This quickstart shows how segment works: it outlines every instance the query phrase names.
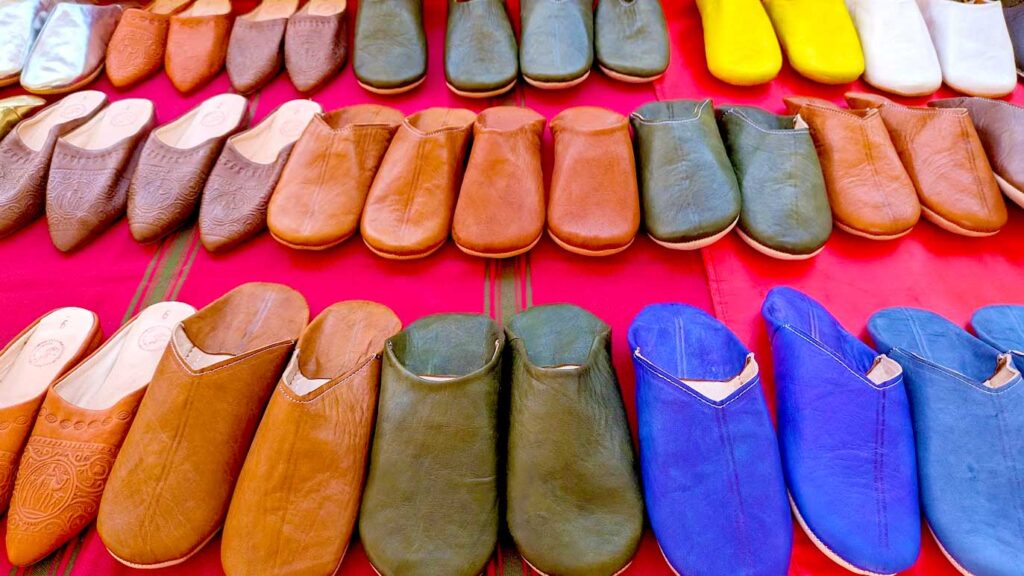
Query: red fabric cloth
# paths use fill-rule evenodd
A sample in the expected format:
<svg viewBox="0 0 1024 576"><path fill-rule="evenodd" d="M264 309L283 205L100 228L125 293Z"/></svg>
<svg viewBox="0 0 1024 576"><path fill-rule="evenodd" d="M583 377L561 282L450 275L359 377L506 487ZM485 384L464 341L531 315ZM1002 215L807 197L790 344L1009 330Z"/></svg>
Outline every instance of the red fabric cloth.
<svg viewBox="0 0 1024 576"><path fill-rule="evenodd" d="M757 353L770 399L772 391L770 352L758 309L768 289L783 283L807 291L831 309L847 327L862 334L868 315L884 305L913 305L933 309L963 324L978 305L1021 301L1018 284L1024 272L1024 222L1015 208L1008 228L994 238L976 240L953 236L923 222L908 238L880 244L836 232L821 256L799 263L770 260L749 249L734 234L702 252L673 252L642 237L628 251L610 258L590 259L566 253L545 238L530 255L500 264L465 256L451 245L424 261L390 262L372 255L357 238L324 253L303 253L284 248L265 235L228 254L213 256L200 247L193 232L157 245L136 245L123 221L84 250L72 255L61 255L51 246L43 220L0 243L0 341L5 342L38 316L57 306L78 305L97 311L107 335L147 301L175 297L200 307L244 281L274 281L291 285L306 295L314 315L334 301L356 298L376 300L391 306L406 323L433 312L482 312L501 319L530 304L571 302L588 308L612 326L614 357L631 423L635 429L634 377L624 333L631 319L645 304L676 300L714 311ZM499 104L527 105L549 117L572 105L599 105L627 114L648 100L713 97L716 103L748 103L781 112L783 95L806 94L838 101L849 87L827 87L804 80L787 67L777 80L763 87L735 88L717 81L706 72L700 19L693 0L664 1L672 43L672 66L653 86L614 83L595 69L586 83L567 91L547 92L522 85L505 97L481 101L458 98L446 88L443 67L446 0L424 0L429 49L428 78L422 87L399 97L380 97L359 88L349 64L337 80L313 97L328 110L355 103L377 102L411 113L430 106L464 107L476 110ZM91 575L147 573L120 566L106 551L92 528L84 536L25 573ZM225 74L192 96L180 96L162 73L127 92L115 92L104 79L93 85L113 98L146 97L156 101L159 122L169 122L211 95L231 90ZM840 575L848 573L823 556L798 529L791 575ZM627 575L666 576L671 575L649 530ZM297 94L284 74L252 100L256 121ZM191 575L221 574L216 540L188 562L156 573ZM921 560L908 574L950 576L956 573L926 534ZM533 574L505 543L487 574ZM340 573L345 576L374 575L357 540L350 549ZM550 178L551 134L545 134L545 162ZM245 0L235 2L236 12L247 12L256 2ZM518 30L518 0L508 0L509 9ZM1012 99L1024 103L1020 87ZM11 566L0 556L0 571ZM349 1L351 15L358 7Z"/></svg>

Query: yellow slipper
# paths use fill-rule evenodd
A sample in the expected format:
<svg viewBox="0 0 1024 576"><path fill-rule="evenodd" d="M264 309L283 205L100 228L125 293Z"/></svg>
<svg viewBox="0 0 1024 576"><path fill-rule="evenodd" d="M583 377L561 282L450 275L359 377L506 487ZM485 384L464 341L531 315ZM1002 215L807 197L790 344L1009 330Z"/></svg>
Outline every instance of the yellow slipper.
<svg viewBox="0 0 1024 576"><path fill-rule="evenodd" d="M764 0L764 4L792 67L807 78L824 84L844 84L856 80L864 71L864 58L859 38L851 17L843 0Z"/></svg>
<svg viewBox="0 0 1024 576"><path fill-rule="evenodd" d="M766 83L775 78L781 68L782 58L778 40L760 0L696 0L703 24L706 56L710 72L717 78L730 84L744 86Z"/></svg>

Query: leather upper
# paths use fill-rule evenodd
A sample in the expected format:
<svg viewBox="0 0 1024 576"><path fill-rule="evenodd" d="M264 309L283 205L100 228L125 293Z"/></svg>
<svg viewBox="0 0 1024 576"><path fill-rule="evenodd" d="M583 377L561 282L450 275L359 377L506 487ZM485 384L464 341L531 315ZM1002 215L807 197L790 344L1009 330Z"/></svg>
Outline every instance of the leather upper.
<svg viewBox="0 0 1024 576"><path fill-rule="evenodd" d="M360 3L357 11L354 40L353 69L360 82L377 89L397 89L413 85L425 77L427 65L426 42L423 21L421 0L368 0Z"/></svg>
<svg viewBox="0 0 1024 576"><path fill-rule="evenodd" d="M163 66L169 26L170 15L155 13L146 9L130 8L125 11L111 38L106 54L106 74L112 85L118 88L125 88L135 84L154 74Z"/></svg>
<svg viewBox="0 0 1024 576"><path fill-rule="evenodd" d="M10 132L0 143L0 237L16 232L42 215L45 209L46 195L46 185L53 153L58 139L91 119L106 103L106 95L98 92L91 92L92 97L79 106L77 100L72 106L62 105L63 100L50 105ZM36 126L44 123L49 127L44 141L39 146L30 146L21 138L21 132L31 126Z"/></svg>
<svg viewBox="0 0 1024 576"><path fill-rule="evenodd" d="M1024 149L1024 108L1004 101L973 97L960 97L933 101L929 102L929 106L941 108L962 108L967 110L995 174L1017 190L1024 190L1024 159L1020 158L1020 151Z"/></svg>
<svg viewBox="0 0 1024 576"><path fill-rule="evenodd" d="M276 239L289 246L306 249L326 248L343 242L357 231L369 190L395 133L404 120L403 114L394 109L377 105L367 104L344 108L314 117L296 144L285 166L269 203L267 219L270 230Z"/></svg>
<svg viewBox="0 0 1024 576"><path fill-rule="evenodd" d="M653 79L663 74L669 65L670 51L667 25L660 0L607 0L598 3L595 15L595 55L598 62L604 69L633 79Z"/></svg>
<svg viewBox="0 0 1024 576"><path fill-rule="evenodd" d="M288 19L280 18L265 20L251 20L243 16L235 19L231 33L226 55L225 65L232 87L240 93L247 94L257 91L272 80L279 72L283 65L283 44Z"/></svg>
<svg viewBox="0 0 1024 576"><path fill-rule="evenodd" d="M906 96L920 96L934 93L942 84L942 71L925 21L915 0L846 0L859 36L865 62L864 81L879 89Z"/></svg>
<svg viewBox="0 0 1024 576"><path fill-rule="evenodd" d="M914 422L921 505L930 531L946 553L967 574L1014 574L1024 562L1024 534L1020 529L1020 511L1024 505L1024 496L1018 488L1018 462L1024 447L1024 386L1011 358L936 314L914 308L887 308L869 318L868 331L878 348L902 366Z"/></svg>
<svg viewBox="0 0 1024 576"><path fill-rule="evenodd" d="M920 218L920 205L914 185L902 163L878 110L844 110L828 102L812 98L785 98L790 113L796 114L808 125L819 157L835 222L849 230L870 237L883 238L901 235L913 228Z"/></svg>
<svg viewBox="0 0 1024 576"><path fill-rule="evenodd" d="M518 49L514 33L503 0L448 0L448 15L445 45L445 71L447 82L458 91L472 93L487 93L513 87L519 72Z"/></svg>
<svg viewBox="0 0 1024 576"><path fill-rule="evenodd" d="M192 16L186 13L171 16L168 32L165 59L165 67L168 78L180 92L189 93L205 85L217 75L224 66L233 18L230 13L204 16Z"/></svg>
<svg viewBox="0 0 1024 576"><path fill-rule="evenodd" d="M728 328L705 312L683 304L653 304L643 309L631 323L628 336L636 375L636 394L641 467L645 500L654 533L669 565L679 574L741 574L755 576L787 575L792 547L793 529L777 441L762 389L759 371L752 355Z"/></svg>
<svg viewBox="0 0 1024 576"><path fill-rule="evenodd" d="M388 341L384 353L379 402L370 463L359 520L359 534L369 560L380 576L476 576L486 568L497 541L499 521L498 466L498 401L505 336L500 327L484 315L444 314L422 318ZM411 479L409 470L419 471Z"/></svg>
<svg viewBox="0 0 1024 576"><path fill-rule="evenodd" d="M715 78L730 84L744 86L766 83L775 78L782 66L782 55L774 28L760 0L697 0L697 5L701 16L708 69Z"/></svg>
<svg viewBox="0 0 1024 576"><path fill-rule="evenodd" d="M286 69L293 84L302 93L314 92L331 80L344 66L348 51L348 12L344 10L328 15L310 14L308 5L289 18L284 41L284 60Z"/></svg>
<svg viewBox="0 0 1024 576"><path fill-rule="evenodd" d="M1008 94L1018 85L1013 48L1001 4L998 0L974 0L970 2L959 2L948 0L917 0L930 32L942 70L943 78L946 84L958 91L977 96L1000 97Z"/></svg>
<svg viewBox="0 0 1024 576"><path fill-rule="evenodd" d="M718 110L720 129L741 190L743 204L739 224L740 230L760 246L782 254L798 256L813 254L823 247L832 232L832 217L820 164L808 129L795 129L793 116L779 116L753 107L727 106Z"/></svg>
<svg viewBox="0 0 1024 576"><path fill-rule="evenodd" d="M844 84L854 81L864 72L865 64L860 40L843 0L764 0L765 8L774 26L789 62L795 70L809 79L826 84Z"/></svg>
<svg viewBox="0 0 1024 576"><path fill-rule="evenodd" d="M557 84L577 80L588 74L593 64L594 52L594 27L593 4L590 0L521 0L521 39L519 59L523 76L536 82Z"/></svg>
<svg viewBox="0 0 1024 576"><path fill-rule="evenodd" d="M482 112L475 122L473 144L454 215L452 233L457 246L475 255L494 257L509 257L528 251L543 235L545 220L545 195L541 153L541 140L546 122L545 118L532 110L518 107L493 107Z"/></svg>
<svg viewBox="0 0 1024 576"><path fill-rule="evenodd" d="M282 285L252 283L239 286L183 322L175 332L161 360L111 473L100 507L97 528L104 545L120 561L139 566L156 566L183 560L201 548L222 526L233 490L261 416L296 341L308 319L308 307L300 294Z"/></svg>
<svg viewBox="0 0 1024 576"><path fill-rule="evenodd" d="M995 233L1006 223L1008 217L1005 204L979 138L967 110L961 108L953 109L912 108L896 104L881 96L856 93L845 96L853 108L877 107L888 129L902 161L915 185L923 209L932 212L939 218L971 233Z"/></svg>
<svg viewBox="0 0 1024 576"><path fill-rule="evenodd" d="M104 62L106 49L121 16L123 8L120 4L105 5L65 2L59 2L52 7L46 21L35 40L21 73L20 80L22 88L32 93L63 93L74 89L98 75Z"/></svg>
<svg viewBox="0 0 1024 576"><path fill-rule="evenodd" d="M103 232L125 214L129 184L134 174L142 144L155 124L155 112L151 101L137 100L145 110L146 117L140 121L130 116L130 111L114 111L113 107L125 102L116 103L79 129L57 141L50 166L46 190L46 213L51 239L58 250L69 252L82 247ZM92 141L84 137L79 140L76 136L90 130L112 131L122 129L113 143L98 148L88 147L80 142ZM107 119L107 111L115 116ZM125 122L123 129L118 122Z"/></svg>
<svg viewBox="0 0 1024 576"><path fill-rule="evenodd" d="M150 242L160 239L185 225L195 213L207 178L219 156L227 139L245 127L249 118L248 110L232 119L229 111L221 111L218 104L208 100L182 117L151 132L141 151L139 163L128 189L127 215L132 236L139 242ZM213 122L221 113L226 120L223 132L211 135L196 145L181 147L182 139L196 123ZM218 96L221 101L239 96ZM219 108L210 111L210 103Z"/></svg>
<svg viewBox="0 0 1024 576"><path fill-rule="evenodd" d="M26 0L6 3L0 7L0 27L6 36L5 41L0 47L0 85L7 85L17 83L24 64L34 41L48 14L45 3L41 0Z"/></svg>
<svg viewBox="0 0 1024 576"><path fill-rule="evenodd" d="M540 573L576 576L617 574L632 560L643 531L643 504L627 419L611 358L609 326L585 310L571 305L536 306L516 315L506 327L512 362L507 464L508 500L507 520L510 533L524 559Z"/></svg>
<svg viewBox="0 0 1024 576"><path fill-rule="evenodd" d="M429 108L408 117L397 131L370 189L361 220L361 231L364 242L377 254L393 258L415 258L428 255L442 246L448 238L468 144L476 114L465 109Z"/></svg>
<svg viewBox="0 0 1024 576"><path fill-rule="evenodd" d="M554 139L554 162L548 206L548 232L562 247L588 255L600 255L623 250L632 243L640 225L640 203L633 149L628 120L620 114L598 107L578 107L565 110L551 120L551 129Z"/></svg>
<svg viewBox="0 0 1024 576"><path fill-rule="evenodd" d="M658 242L673 245L702 241L728 230L738 219L741 207L741 198L737 180L716 123L714 108L710 99L700 101L683 100L649 103L637 109L630 117L635 136L644 225L647 233Z"/></svg>
<svg viewBox="0 0 1024 576"><path fill-rule="evenodd" d="M856 569L876 574L895 574L911 568L919 558L921 539L915 444L910 408L899 364L873 350L843 328L831 314L809 296L787 287L771 289L762 308L772 348L777 403L779 443L789 491L801 519L820 547Z"/></svg>
<svg viewBox="0 0 1024 576"><path fill-rule="evenodd" d="M377 403L382 351L386 339L401 330L401 323L391 310L377 303L352 301L331 305L313 321L300 338L291 361L270 400L240 474L226 520L221 549L222 564L227 575L282 576L286 575L329 576L335 574L349 545L359 509Z"/></svg>
<svg viewBox="0 0 1024 576"><path fill-rule="evenodd" d="M1024 5L1017 3L1012 6L1004 2L1003 9L1003 13L1014 50L1016 68L1019 74L1024 68Z"/></svg>
<svg viewBox="0 0 1024 576"><path fill-rule="evenodd" d="M0 100L0 141L22 120L30 115L32 111L46 103L46 101L34 96L25 96L21 97L14 97ZM12 102L15 100L19 102Z"/></svg>

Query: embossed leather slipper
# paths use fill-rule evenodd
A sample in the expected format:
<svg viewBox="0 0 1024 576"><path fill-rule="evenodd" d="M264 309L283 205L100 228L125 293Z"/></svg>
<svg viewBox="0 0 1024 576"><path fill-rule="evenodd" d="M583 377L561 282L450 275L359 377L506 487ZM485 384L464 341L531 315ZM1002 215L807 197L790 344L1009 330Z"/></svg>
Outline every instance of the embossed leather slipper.
<svg viewBox="0 0 1024 576"><path fill-rule="evenodd" d="M94 353L57 382L47 393L25 448L16 479L8 517L6 539L8 559L15 565L24 566L41 560L83 530L95 517L109 473L135 413L175 327L196 311L192 306L177 302L163 302L148 307L125 325Z"/></svg>

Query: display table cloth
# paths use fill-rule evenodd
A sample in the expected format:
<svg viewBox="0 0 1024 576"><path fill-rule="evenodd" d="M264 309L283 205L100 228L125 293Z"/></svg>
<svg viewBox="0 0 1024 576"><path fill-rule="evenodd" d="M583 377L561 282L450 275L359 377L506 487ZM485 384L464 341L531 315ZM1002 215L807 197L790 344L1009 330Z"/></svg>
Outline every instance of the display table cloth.
<svg viewBox="0 0 1024 576"><path fill-rule="evenodd" d="M672 301L696 305L718 316L755 352L765 373L766 394L772 401L771 354L759 308L769 288L787 284L810 294L831 310L844 325L863 335L868 315L885 306L907 305L928 308L964 325L975 308L991 303L1024 303L1024 215L1013 206L1009 225L995 237L976 239L954 236L922 221L910 235L895 241L873 242L836 231L820 256L803 262L779 262L753 251L733 233L709 248L694 252L672 252L643 237L624 253L605 258L587 258L568 253L546 238L530 254L506 261L491 261L464 255L450 242L432 257L415 261L388 261L374 255L356 238L326 252L299 252L280 245L267 234L223 255L211 255L200 246L194 226L157 244L141 245L132 240L125 220L83 250L66 256L53 249L44 219L0 243L0 337L5 342L34 319L52 308L74 305L96 310L107 335L148 303L177 298L200 308L244 281L273 281L293 286L308 298L313 315L334 302L350 299L371 299L392 307L406 324L426 314L442 312L483 312L500 321L529 305L570 301L593 312L612 326L614 359L635 434L634 380L625 330L633 316L646 304ZM828 87L807 81L787 67L772 84L742 89L718 82L707 71L699 16L693 0L664 1L670 28L673 60L665 76L653 84L634 85L615 82L596 70L584 84L570 90L545 92L521 83L510 95L490 100L469 100L450 93L444 81L445 0L425 0L425 17L429 46L429 67L425 85L407 94L389 99L360 89L349 65L337 79L313 97L327 110L364 102L387 104L407 114L432 106L466 107L478 111L496 104L527 106L550 118L568 106L599 105L627 114L650 100L712 97L716 104L753 104L775 112L783 111L782 97L794 94L816 96L839 102L848 87ZM0 567L14 573L80 575L145 573L122 566L107 553L93 528L46 560L20 572L0 557ZM93 84L115 100L133 96L153 99L160 124L172 120L210 96L231 90L225 74L196 94L181 97L162 72L129 92L115 92L105 79ZM798 528L790 575L848 574L821 554ZM282 103L300 96L283 75L251 100L256 121ZM649 530L627 575L671 575ZM222 574L216 540L187 562L155 574ZM957 574L926 533L920 561L907 574L937 576ZM505 535L487 574L509 575L532 574ZM340 571L341 576L374 575L357 541L350 550ZM550 179L551 139L545 134L546 175ZM509 9L518 30L518 0L508 0ZM1011 100L1024 103L1024 90L1018 87ZM236 12L245 12L253 2L236 2ZM945 88L933 98L954 95ZM852 89L871 90L858 82ZM359 7L350 0L350 14Z"/></svg>

